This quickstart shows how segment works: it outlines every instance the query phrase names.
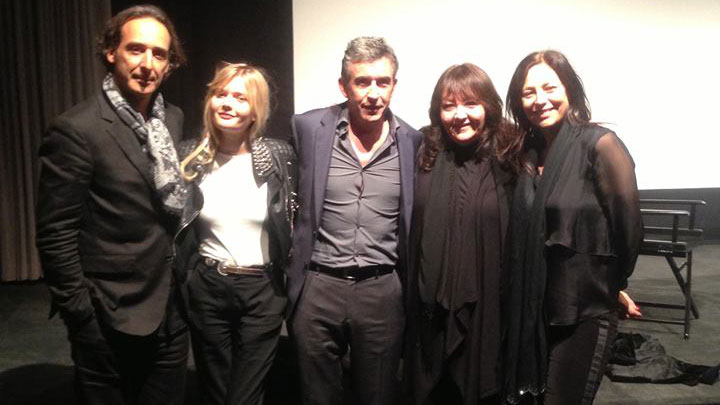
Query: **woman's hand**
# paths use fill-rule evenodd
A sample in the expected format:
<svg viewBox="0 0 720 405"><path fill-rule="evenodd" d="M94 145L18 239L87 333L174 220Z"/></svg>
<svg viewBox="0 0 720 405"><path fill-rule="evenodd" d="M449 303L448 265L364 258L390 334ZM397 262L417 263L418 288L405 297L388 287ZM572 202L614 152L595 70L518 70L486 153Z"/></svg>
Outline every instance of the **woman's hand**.
<svg viewBox="0 0 720 405"><path fill-rule="evenodd" d="M637 318L642 317L642 313L639 308L631 297L624 291L620 291L618 298L619 303L625 308L625 314L626 318Z"/></svg>

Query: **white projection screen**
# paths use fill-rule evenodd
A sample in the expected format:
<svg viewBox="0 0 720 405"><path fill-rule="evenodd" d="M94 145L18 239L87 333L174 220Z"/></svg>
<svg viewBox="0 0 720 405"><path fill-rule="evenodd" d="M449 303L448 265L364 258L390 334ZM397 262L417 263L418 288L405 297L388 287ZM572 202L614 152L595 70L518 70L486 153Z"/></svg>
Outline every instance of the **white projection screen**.
<svg viewBox="0 0 720 405"><path fill-rule="evenodd" d="M720 0L514 0L293 0L294 82L295 112L329 105L343 100L337 85L342 55L348 41L358 35L384 36L395 50L399 60L398 83L392 102L393 111L415 127L426 126L430 95L439 75L450 64L474 62L489 74L503 100L512 73L521 59L532 51L551 48L566 54L584 82L595 121L604 123L618 133L634 156L639 189L720 188L720 171L717 165L720 130L717 121L720 116Z"/></svg>

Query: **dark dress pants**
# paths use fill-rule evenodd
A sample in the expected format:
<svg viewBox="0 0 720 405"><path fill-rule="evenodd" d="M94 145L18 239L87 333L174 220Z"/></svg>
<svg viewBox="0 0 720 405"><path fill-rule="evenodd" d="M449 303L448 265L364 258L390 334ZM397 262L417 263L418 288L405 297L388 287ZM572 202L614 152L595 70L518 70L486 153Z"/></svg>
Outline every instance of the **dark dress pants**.
<svg viewBox="0 0 720 405"><path fill-rule="evenodd" d="M291 322L291 332L297 348L304 404L342 404L344 399L352 398L352 402L363 405L384 404L395 404L398 385L397 375L405 320L400 280L396 272L357 282L335 278L325 274L309 271L306 276L304 288ZM345 393L343 387L343 360L349 351L351 393Z"/></svg>
<svg viewBox="0 0 720 405"><path fill-rule="evenodd" d="M547 386L544 396L544 405L585 404L592 404L602 379L610 354L611 345L617 333L618 319L617 311L585 320L575 325L559 326L550 326L548 330L549 356Z"/></svg>
<svg viewBox="0 0 720 405"><path fill-rule="evenodd" d="M188 282L189 313L193 350L201 396L203 404L262 404L265 378L273 362L276 352L287 300L279 285L267 276L245 275L222 275L202 262L197 265Z"/></svg>
<svg viewBox="0 0 720 405"><path fill-rule="evenodd" d="M98 321L94 315L79 325L68 325L72 357L75 364L75 380L76 392L81 404L96 405L134 404L145 405L161 404L165 405L182 404L185 396L185 388L186 368L189 344L187 329L173 306L158 330L149 336L131 336L114 330Z"/></svg>

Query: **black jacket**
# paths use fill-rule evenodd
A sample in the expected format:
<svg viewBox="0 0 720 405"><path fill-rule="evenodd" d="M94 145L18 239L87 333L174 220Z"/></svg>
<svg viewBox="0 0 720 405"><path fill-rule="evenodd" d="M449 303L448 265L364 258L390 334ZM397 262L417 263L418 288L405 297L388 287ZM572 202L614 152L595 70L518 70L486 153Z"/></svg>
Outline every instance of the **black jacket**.
<svg viewBox="0 0 720 405"><path fill-rule="evenodd" d="M80 103L54 120L45 134L39 151L40 173L37 213L37 244L46 281L52 296L53 313L58 310L68 324L81 323L94 314L111 327L126 334L143 336L154 332L164 318L172 283L172 243L177 220L164 213L150 174L150 160L133 131L123 123L101 92ZM183 113L177 107L167 104L165 124L177 145L182 132Z"/></svg>
<svg viewBox="0 0 720 405"><path fill-rule="evenodd" d="M255 179L258 185L267 182L268 198L269 249L273 272L277 279L281 278L290 253L291 236L296 208L296 157L290 145L281 140L266 138L258 138L253 143L252 161ZM193 269L200 257L198 250L199 242L196 230L193 224L203 206L203 198L199 185L207 172L208 165L198 168L198 175L191 184L190 194L176 238L176 264L179 274L179 280L182 285L185 281L188 273ZM185 151L191 151L195 145L182 147L181 155Z"/></svg>

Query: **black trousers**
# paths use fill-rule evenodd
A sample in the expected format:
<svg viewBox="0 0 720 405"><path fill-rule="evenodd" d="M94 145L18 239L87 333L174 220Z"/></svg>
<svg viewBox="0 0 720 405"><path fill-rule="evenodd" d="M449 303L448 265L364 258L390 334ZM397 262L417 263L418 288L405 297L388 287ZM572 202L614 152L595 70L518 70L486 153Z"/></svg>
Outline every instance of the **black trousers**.
<svg viewBox="0 0 720 405"><path fill-rule="evenodd" d="M287 300L279 284L267 276L243 275L220 275L215 268L209 268L200 261L188 280L189 315L193 349L201 397L204 404L262 404L265 378L273 362L276 352Z"/></svg>
<svg viewBox="0 0 720 405"><path fill-rule="evenodd" d="M544 397L544 404L592 404L602 379L609 358L611 346L617 333L618 317L616 311L601 316L585 320L576 325L560 326L550 326L548 330L549 355L547 387Z"/></svg>
<svg viewBox="0 0 720 405"><path fill-rule="evenodd" d="M93 316L80 325L68 325L71 353L75 366L75 388L80 403L91 405L137 404L142 405L161 404L165 405L182 404L185 396L185 382L189 343L187 329L183 324L179 327L168 327L168 317L156 332L148 336L132 336L116 331L100 322ZM177 312L173 310L171 323L182 323Z"/></svg>
<svg viewBox="0 0 720 405"><path fill-rule="evenodd" d="M400 280L396 272L357 282L340 279L312 271L308 271L304 287L291 322L291 333L297 348L304 404L341 404L348 399L358 405L396 404L396 392L399 385L397 375L405 320ZM344 391L343 361L350 359L349 370L350 393Z"/></svg>

